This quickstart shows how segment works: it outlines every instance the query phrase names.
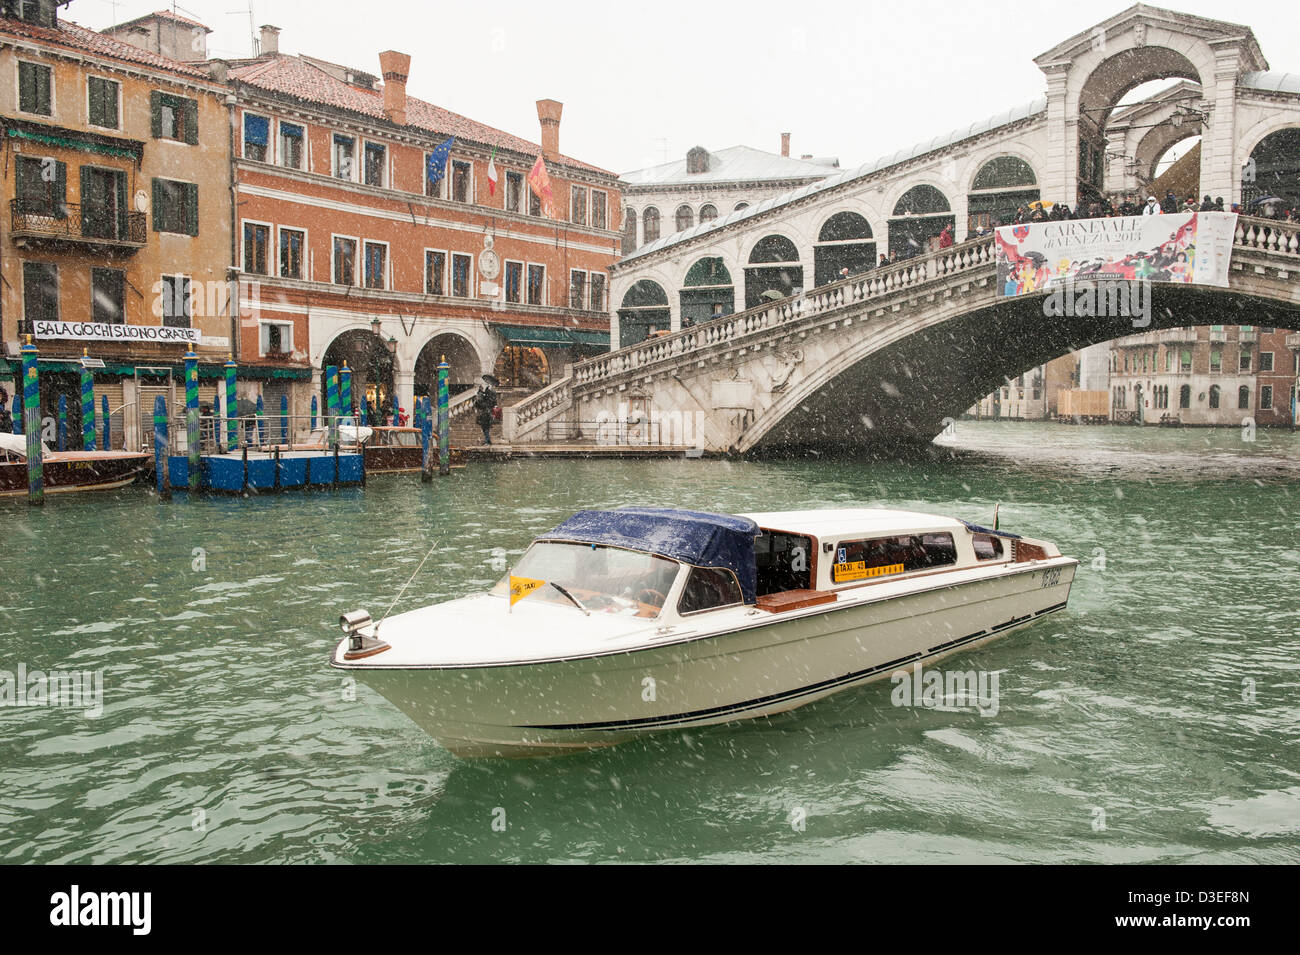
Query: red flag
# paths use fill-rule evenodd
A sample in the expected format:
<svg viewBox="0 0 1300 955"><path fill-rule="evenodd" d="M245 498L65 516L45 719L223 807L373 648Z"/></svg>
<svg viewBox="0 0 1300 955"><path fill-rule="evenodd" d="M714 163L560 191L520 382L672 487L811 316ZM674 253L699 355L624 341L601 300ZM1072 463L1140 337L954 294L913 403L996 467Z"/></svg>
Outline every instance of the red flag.
<svg viewBox="0 0 1300 955"><path fill-rule="evenodd" d="M496 147L494 147L489 163L487 171L490 196L494 195L496 186L498 181L498 176L494 161L496 151Z"/></svg>
<svg viewBox="0 0 1300 955"><path fill-rule="evenodd" d="M551 217L552 190L548 174L542 157L540 153L526 180L529 185L541 200L543 215Z"/></svg>

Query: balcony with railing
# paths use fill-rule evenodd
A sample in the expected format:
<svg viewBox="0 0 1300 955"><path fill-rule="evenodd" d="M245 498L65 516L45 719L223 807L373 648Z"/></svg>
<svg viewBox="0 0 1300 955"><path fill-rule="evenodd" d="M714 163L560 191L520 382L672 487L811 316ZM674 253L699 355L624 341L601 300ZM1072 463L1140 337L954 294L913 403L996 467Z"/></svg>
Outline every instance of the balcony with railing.
<svg viewBox="0 0 1300 955"><path fill-rule="evenodd" d="M147 215L142 212L117 213L110 208L64 203L54 207L27 199L11 199L11 237L16 244L39 243L71 244L80 247L96 247L114 251L133 253L145 245L147 236Z"/></svg>

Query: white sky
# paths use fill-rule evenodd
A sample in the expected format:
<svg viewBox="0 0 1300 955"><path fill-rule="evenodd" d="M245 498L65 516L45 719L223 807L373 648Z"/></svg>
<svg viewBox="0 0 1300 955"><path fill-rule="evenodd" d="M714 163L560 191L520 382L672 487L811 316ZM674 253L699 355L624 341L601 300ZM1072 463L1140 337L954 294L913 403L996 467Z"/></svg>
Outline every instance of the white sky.
<svg viewBox="0 0 1300 955"><path fill-rule="evenodd" d="M1038 3L1023 7L1005 2L913 3L881 0L720 3L709 0L475 0L362 0L252 0L252 25L279 25L281 51L325 58L378 74L378 52L391 48L412 54L411 94L535 142L540 138L534 102L549 97L565 103L560 135L561 152L620 173L678 158L696 144L715 150L740 143L778 153L781 131L792 132L792 155L838 156L848 168L1042 96L1046 84L1032 57L1130 6L1126 3ZM1272 69L1300 73L1300 2L1181 0L1165 6L1193 14L1251 26ZM250 0L187 0L176 8L212 28L210 56L250 55ZM166 7L168 0L74 0L60 15L96 30Z"/></svg>

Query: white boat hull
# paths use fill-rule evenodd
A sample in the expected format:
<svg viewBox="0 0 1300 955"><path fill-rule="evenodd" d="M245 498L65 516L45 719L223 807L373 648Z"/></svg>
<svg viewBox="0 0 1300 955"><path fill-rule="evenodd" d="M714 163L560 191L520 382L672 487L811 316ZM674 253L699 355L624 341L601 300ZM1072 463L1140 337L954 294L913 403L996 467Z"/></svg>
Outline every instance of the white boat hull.
<svg viewBox="0 0 1300 955"><path fill-rule="evenodd" d="M745 606L707 614L707 632L681 629L635 649L545 661L466 666L383 666L382 657L345 662L346 640L337 647L331 663L353 671L454 754L465 757L542 756L608 746L650 733L723 723L776 714L865 683L981 645L1065 607L1078 562L1072 558L1058 557L1026 563L1007 563L840 591L837 602L775 614Z"/></svg>

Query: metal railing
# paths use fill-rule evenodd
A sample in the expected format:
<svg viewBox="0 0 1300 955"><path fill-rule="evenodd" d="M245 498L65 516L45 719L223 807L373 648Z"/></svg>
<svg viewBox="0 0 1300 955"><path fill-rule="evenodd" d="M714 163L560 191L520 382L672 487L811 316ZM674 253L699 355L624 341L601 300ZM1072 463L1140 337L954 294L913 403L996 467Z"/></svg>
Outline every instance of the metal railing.
<svg viewBox="0 0 1300 955"><path fill-rule="evenodd" d="M50 204L30 199L16 198L11 201L11 234L89 242L109 242L127 245L145 245L147 237L147 214L142 212L128 212L120 214L113 210L70 203Z"/></svg>

